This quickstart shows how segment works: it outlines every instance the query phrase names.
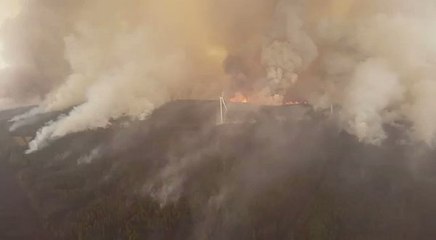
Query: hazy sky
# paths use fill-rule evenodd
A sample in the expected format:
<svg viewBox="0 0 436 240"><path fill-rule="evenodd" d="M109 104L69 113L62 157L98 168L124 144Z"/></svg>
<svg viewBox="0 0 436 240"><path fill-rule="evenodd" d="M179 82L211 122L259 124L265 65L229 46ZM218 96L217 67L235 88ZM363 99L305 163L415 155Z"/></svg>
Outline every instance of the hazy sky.
<svg viewBox="0 0 436 240"><path fill-rule="evenodd" d="M2 25L5 20L16 15L19 11L21 0L0 0L0 26ZM1 34L0 37L0 68L3 68L5 65L5 63L1 53L2 53L3 49L3 45L1 39Z"/></svg>

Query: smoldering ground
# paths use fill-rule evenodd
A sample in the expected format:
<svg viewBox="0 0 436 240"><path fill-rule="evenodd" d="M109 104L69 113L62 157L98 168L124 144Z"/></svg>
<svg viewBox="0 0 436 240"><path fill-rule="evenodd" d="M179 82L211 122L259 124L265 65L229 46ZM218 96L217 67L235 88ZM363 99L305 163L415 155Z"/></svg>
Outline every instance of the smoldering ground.
<svg viewBox="0 0 436 240"><path fill-rule="evenodd" d="M115 212L122 223L142 236L151 239L303 239L329 236L334 239L348 239L353 236L369 239L431 239L436 234L431 226L434 197L435 170L433 160L434 151L427 147L407 143L408 136L399 128L387 128L388 140L378 146L361 143L353 136L343 131L329 111L319 114L305 106L260 107L245 121L248 115L241 114L242 120L216 126L218 101L175 101L157 109L147 120L130 122L127 126L124 121L115 123L108 129L73 134L60 139L42 150L26 156L35 170L31 171L36 192L50 192L51 186L62 192L62 186L69 186L65 191L73 197L64 199L62 194L48 199L42 194L37 195L41 200L42 211L61 215L73 209L85 214L76 220L71 214L64 217L69 221L56 223L63 233L78 231L71 222L90 221L88 211L95 211L91 207L100 202L99 209L107 204L110 210L101 212L94 227L79 230L86 232L89 239L104 239L104 229L99 226L118 226L118 220L113 219ZM175 210L163 223L153 217L156 224L137 222L144 210L134 208L135 204L151 202L157 205L153 212ZM97 157L85 164L78 164L78 160L93 155L94 149L99 149ZM124 236L122 230L110 234ZM167 226L164 230L155 226ZM38 123L31 128L39 128Z"/></svg>

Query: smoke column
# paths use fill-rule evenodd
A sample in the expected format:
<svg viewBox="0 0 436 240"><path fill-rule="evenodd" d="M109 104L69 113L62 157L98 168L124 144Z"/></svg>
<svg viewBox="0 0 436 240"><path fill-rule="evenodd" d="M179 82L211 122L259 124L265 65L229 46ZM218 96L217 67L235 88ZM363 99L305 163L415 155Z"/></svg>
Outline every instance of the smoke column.
<svg viewBox="0 0 436 240"><path fill-rule="evenodd" d="M155 108L170 100L183 98L214 99L224 90L230 94L240 91L261 103L269 103L271 99L281 102L288 96L298 95L307 99L318 109L337 107L339 125L365 143L381 144L387 137L385 125L404 123L412 140L434 145L436 132L436 110L432 105L436 100L433 62L436 58L436 35L433 27L436 22L436 0L374 0L361 1L353 0L276 0L202 0L173 1L169 0L79 1L30 0L23 3L19 14L2 25L3 58L8 67L1 71L2 87L0 93L1 99L12 99L19 104L39 99L38 112L61 110L74 107L70 113L40 129L30 146L29 153L54 140L71 133L108 126L112 120L120 117L143 118Z"/></svg>
<svg viewBox="0 0 436 240"><path fill-rule="evenodd" d="M7 0L0 2L0 25L4 24L7 21L11 18L15 17L19 11L20 7L19 1ZM14 100L10 98L11 97L7 98L2 97L1 99L0 97L0 109L5 109L14 107L16 104ZM0 71L3 71L7 66L7 64L4 58L4 44L1 40L0 43ZM4 84L2 81L4 74L0 74L0 87L4 88L3 84Z"/></svg>
<svg viewBox="0 0 436 240"><path fill-rule="evenodd" d="M15 17L18 13L20 10L20 1L6 0L0 3L0 24L2 24L9 19ZM6 65L5 60L4 60L2 55L0 55L0 69L2 69L6 67ZM3 53L3 43L0 43L0 49Z"/></svg>

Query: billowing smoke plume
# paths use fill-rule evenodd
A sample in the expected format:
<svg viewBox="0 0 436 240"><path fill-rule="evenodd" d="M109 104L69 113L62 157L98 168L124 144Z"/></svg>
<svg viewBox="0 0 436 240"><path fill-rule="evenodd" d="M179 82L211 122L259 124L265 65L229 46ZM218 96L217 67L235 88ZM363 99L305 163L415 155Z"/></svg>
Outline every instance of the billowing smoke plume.
<svg viewBox="0 0 436 240"><path fill-rule="evenodd" d="M64 58L64 52L65 48L64 37L71 31L73 24L71 17L75 10L75 5L80 5L80 1L62 1L62 2L50 0L34 1L6 0L1 11L9 12L16 8L20 9L15 17L10 16L2 21L0 35L3 48L1 56L6 66L0 73L0 98L5 99L13 99L16 104L26 104L40 101L49 92L63 82L69 71L68 63Z"/></svg>
<svg viewBox="0 0 436 240"><path fill-rule="evenodd" d="M436 37L433 27L436 22L436 0L430 0L327 0L198 0L176 1L171 0L77 1L32 0L24 2L20 14L3 25L4 57L10 67L2 71L2 97L6 99L13 96L19 102L42 98L39 108L43 111L63 110L75 106L71 112L40 130L29 148L33 151L55 139L74 132L108 126L112 120L120 117L143 118L153 109L170 99L189 98L216 98L223 90L230 96L238 92L259 103L278 104L296 96L306 98L318 109L336 107L342 127L363 141L379 144L387 137L384 127L389 124L406 123L412 139L433 145L436 134L436 109L431 106L436 100L436 84L433 63L436 58Z"/></svg>

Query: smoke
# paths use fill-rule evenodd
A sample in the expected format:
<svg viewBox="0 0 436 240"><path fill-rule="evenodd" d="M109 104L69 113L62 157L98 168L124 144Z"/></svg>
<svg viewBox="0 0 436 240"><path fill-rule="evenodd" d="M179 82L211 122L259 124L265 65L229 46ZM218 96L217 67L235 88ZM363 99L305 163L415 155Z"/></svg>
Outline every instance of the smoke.
<svg viewBox="0 0 436 240"><path fill-rule="evenodd" d="M235 4L228 2L216 3L191 0L181 3L170 1L132 1L128 3L116 1L108 2L104 0L105 9L101 9L102 1L88 2L78 14L74 32L65 39L65 53L72 71L63 84L49 93L41 105L47 111L63 110L68 107L76 106L68 115L40 130L31 145L29 152L34 151L53 140L70 133L108 126L111 120L124 116L135 118L143 118L155 108L172 99L185 98L214 98L222 92L225 76L222 66L228 48L239 48L246 36L241 36L239 41L223 31L233 32L243 28L227 30L227 27L239 21L243 24L247 18L252 18L258 15L243 17L235 13L229 13L235 20L228 23L219 21L223 14ZM256 9L270 4L260 0ZM214 13L212 7L219 8L222 14Z"/></svg>
<svg viewBox="0 0 436 240"><path fill-rule="evenodd" d="M384 118L385 110L393 103L400 101L403 95L403 90L399 82L398 76L387 67L385 63L377 59L368 59L357 66L351 79L351 81L346 91L345 97L348 101L342 104L345 122L347 119L350 127L349 131L355 135L361 140L379 144L387 137L383 129Z"/></svg>
<svg viewBox="0 0 436 240"><path fill-rule="evenodd" d="M338 65L336 75L344 75L335 79L335 75L327 78L336 81L330 90L324 90L330 99L338 98L333 103L342 106L346 121L346 126L350 132L356 134L360 139L375 143L379 142L385 138L384 124L391 124L396 121L402 121L411 122L414 127L410 131L415 140L423 141L432 146L435 133L432 124L428 124L432 118L431 114L422 114L422 108L432 111L431 105L422 106L423 101L427 101L431 96L430 92L416 89L425 84L431 88L428 78L429 74L432 75L430 66L436 52L434 37L430 26L436 19L427 13L434 11L434 1L421 1L417 3L412 3L404 1L391 1L373 2L369 1L364 3L356 4L357 9L368 9L369 12L357 17L346 26L339 30L333 28L334 32L339 33L340 40L332 43L334 52L342 47L338 46L340 42L347 50L340 51L342 58L349 62L330 63L326 65ZM332 52L332 47L330 45L325 56L320 56L325 62L333 60L329 56Z"/></svg>
<svg viewBox="0 0 436 240"><path fill-rule="evenodd" d="M56 139L71 133L109 126L112 120L123 116L141 120L154 109L168 101L181 98L214 99L224 91L228 97L239 92L258 103L279 104L294 97L307 99L318 109L337 106L341 127L365 142L378 144L387 138L385 126L402 122L413 140L433 145L436 133L435 112L431 105L434 100L433 63L436 59L436 36L433 29L436 18L436 0L407 1L403 0L362 1L350 0L273 0L206 1L194 0L180 2L167 0L89 1L71 1L36 0L23 2L20 14L3 24L4 58L8 65L2 72L2 99L14 98L16 102L40 101L42 112L63 110L74 107L67 115L39 130L29 150L31 152Z"/></svg>
<svg viewBox="0 0 436 240"><path fill-rule="evenodd" d="M18 104L26 105L30 103L39 102L45 95L62 82L69 70L68 64L64 57L64 43L63 38L71 29L72 23L70 18L74 11L74 7L72 3L79 5L79 1L60 1L47 0L37 1L34 0L30 1L5 1L5 11L12 9L20 9L18 13L2 22L1 30L0 34L3 50L1 55L6 66L0 73L1 84L0 98L11 98Z"/></svg>
<svg viewBox="0 0 436 240"><path fill-rule="evenodd" d="M90 164L96 159L100 157L101 157L102 154L101 151L102 150L101 147L97 147L93 149L88 153L90 154L81 157L77 160L77 164L79 165L83 165Z"/></svg>
<svg viewBox="0 0 436 240"><path fill-rule="evenodd" d="M20 3L19 1L11 0L5 0L1 2L0 3L0 24L2 24L9 19L15 17L19 11L20 9ZM0 69L6 67L6 63L5 63L2 55L0 55ZM3 52L3 44L4 43L0 42L0 52Z"/></svg>
<svg viewBox="0 0 436 240"><path fill-rule="evenodd" d="M295 84L298 78L298 74L302 72L314 61L318 54L316 45L303 28L304 24L300 16L302 14L299 6L291 1L283 1L278 4L274 16L274 20L268 37L268 41L265 45L262 52L262 63L266 70L266 77L269 82L268 87L272 91L270 95L278 94L282 96L285 95L286 90L294 84Z"/></svg>

